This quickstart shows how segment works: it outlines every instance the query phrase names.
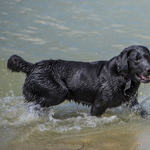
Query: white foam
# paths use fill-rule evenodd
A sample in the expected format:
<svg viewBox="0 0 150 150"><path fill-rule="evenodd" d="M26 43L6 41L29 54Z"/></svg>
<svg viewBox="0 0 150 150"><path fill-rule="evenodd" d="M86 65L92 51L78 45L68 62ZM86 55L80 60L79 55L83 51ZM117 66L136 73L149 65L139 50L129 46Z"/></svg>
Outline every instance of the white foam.
<svg viewBox="0 0 150 150"><path fill-rule="evenodd" d="M132 117L132 114L131 116L125 113L127 108L120 107L108 110L104 116L100 117L90 116L89 114L90 108L86 107L84 107L81 105L77 105L73 103L64 103L64 104L53 107L47 108L42 108L38 105L36 105L32 103L24 103L24 98L21 96L15 96L12 90L11 92L10 90L11 96L3 98L0 98L0 113L1 111L0 121L1 125L8 126L6 125L20 126L28 124L29 125L33 124L33 130L45 131L49 130L57 132L63 132L75 130L80 130L86 128L92 128L104 126L108 124L119 124L123 122L123 118L127 115L129 116L127 117ZM150 105L146 104L146 108L150 109Z"/></svg>
<svg viewBox="0 0 150 150"><path fill-rule="evenodd" d="M9 92L13 95L11 96L0 99L1 103L1 106L0 111L3 112L0 118L0 123L4 125L22 126L22 125L35 123L35 128L41 131L49 130L53 130L59 132L74 130L81 130L82 128L91 127L95 127L99 125L103 125L107 123L113 122L116 118L116 116L106 117L104 117L100 118L88 115L87 110L88 108L80 105L72 104L68 103L61 106L57 106L53 108L49 108L45 109L46 108L40 108L40 106L32 103L24 103L24 99L21 95L16 97L12 91Z"/></svg>

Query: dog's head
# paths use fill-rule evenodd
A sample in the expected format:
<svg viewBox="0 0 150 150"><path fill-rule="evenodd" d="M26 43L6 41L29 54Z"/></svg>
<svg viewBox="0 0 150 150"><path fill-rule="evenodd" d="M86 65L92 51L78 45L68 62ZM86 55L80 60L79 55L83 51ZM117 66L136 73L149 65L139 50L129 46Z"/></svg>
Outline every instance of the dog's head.
<svg viewBox="0 0 150 150"><path fill-rule="evenodd" d="M125 76L129 75L131 78L131 79L139 82L146 83L150 82L150 52L147 47L134 45L124 49L117 57L117 68L119 73Z"/></svg>

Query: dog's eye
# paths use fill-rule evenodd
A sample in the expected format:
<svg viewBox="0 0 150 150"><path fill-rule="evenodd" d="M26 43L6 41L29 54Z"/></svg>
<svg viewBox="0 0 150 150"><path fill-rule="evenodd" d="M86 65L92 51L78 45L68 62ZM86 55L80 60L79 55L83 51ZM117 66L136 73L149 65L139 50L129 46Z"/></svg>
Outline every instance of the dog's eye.
<svg viewBox="0 0 150 150"><path fill-rule="evenodd" d="M140 58L138 57L137 56L134 60L135 62L139 62Z"/></svg>
<svg viewBox="0 0 150 150"><path fill-rule="evenodd" d="M145 59L149 60L149 56L147 55L143 56L145 57Z"/></svg>

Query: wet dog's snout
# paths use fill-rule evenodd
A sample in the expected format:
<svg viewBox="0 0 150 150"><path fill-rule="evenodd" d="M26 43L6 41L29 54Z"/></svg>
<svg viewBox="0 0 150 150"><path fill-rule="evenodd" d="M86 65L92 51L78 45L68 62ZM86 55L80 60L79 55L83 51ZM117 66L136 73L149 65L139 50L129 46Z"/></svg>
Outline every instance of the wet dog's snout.
<svg viewBox="0 0 150 150"><path fill-rule="evenodd" d="M150 66L147 66L145 69L147 73L150 73Z"/></svg>

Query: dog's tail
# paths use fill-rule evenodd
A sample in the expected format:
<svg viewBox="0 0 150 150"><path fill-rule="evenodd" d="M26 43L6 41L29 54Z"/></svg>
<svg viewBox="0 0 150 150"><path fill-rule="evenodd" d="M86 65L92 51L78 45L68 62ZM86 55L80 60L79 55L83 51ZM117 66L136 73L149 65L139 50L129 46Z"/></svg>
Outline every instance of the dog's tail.
<svg viewBox="0 0 150 150"><path fill-rule="evenodd" d="M26 61L22 58L21 57L16 55L13 55L8 59L7 66L12 72L20 72L21 71L27 74L31 72L33 69L34 64L31 63Z"/></svg>

